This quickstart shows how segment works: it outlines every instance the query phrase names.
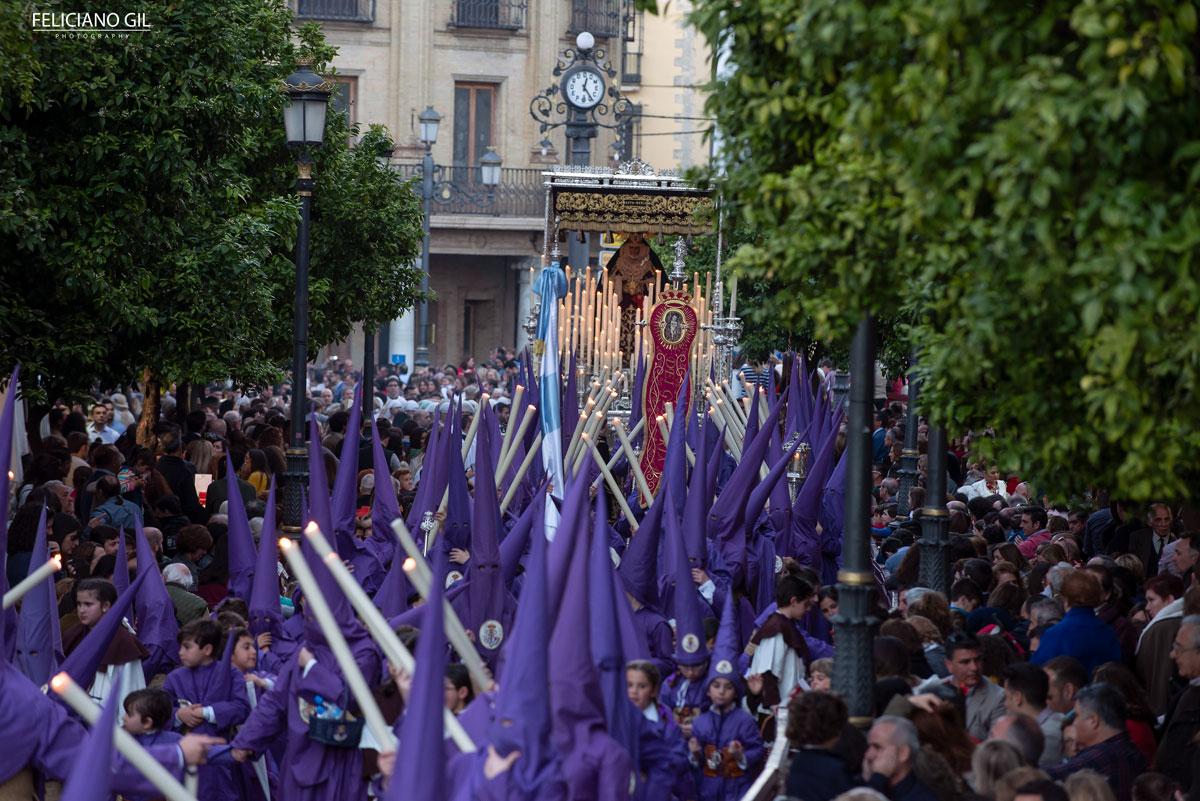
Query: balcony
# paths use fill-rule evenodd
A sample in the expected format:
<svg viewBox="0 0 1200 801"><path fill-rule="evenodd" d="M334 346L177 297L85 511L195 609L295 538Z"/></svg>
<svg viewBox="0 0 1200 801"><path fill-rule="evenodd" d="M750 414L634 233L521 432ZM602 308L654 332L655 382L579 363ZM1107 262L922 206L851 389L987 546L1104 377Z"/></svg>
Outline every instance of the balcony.
<svg viewBox="0 0 1200 801"><path fill-rule="evenodd" d="M307 20L371 23L375 17L375 0L294 0L292 4L298 19Z"/></svg>
<svg viewBox="0 0 1200 801"><path fill-rule="evenodd" d="M527 4L526 0L455 0L450 26L459 28L500 30L505 31L518 31L524 27Z"/></svg>
<svg viewBox="0 0 1200 801"><path fill-rule="evenodd" d="M432 214L472 214L511 217L543 217L545 207L545 192L541 168L502 168L500 184L490 188L482 184L480 167L442 166L438 168L432 207ZM419 181L420 164L398 164L396 169L404 179L419 178L414 188L419 196L421 189Z"/></svg>
<svg viewBox="0 0 1200 801"><path fill-rule="evenodd" d="M584 31L590 32L598 39L619 37L623 35L624 27L622 16L622 3L618 0L572 0L572 10L569 34L574 35Z"/></svg>

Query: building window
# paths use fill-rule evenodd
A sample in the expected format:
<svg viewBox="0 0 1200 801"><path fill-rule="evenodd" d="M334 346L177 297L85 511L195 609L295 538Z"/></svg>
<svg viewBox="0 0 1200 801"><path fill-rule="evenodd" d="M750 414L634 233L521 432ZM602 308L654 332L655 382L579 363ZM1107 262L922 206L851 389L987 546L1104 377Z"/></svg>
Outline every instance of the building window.
<svg viewBox="0 0 1200 801"><path fill-rule="evenodd" d="M641 84L642 49L642 43L644 35L644 24L643 11L631 11L625 15L625 30L621 55L621 85L634 86Z"/></svg>
<svg viewBox="0 0 1200 801"><path fill-rule="evenodd" d="M616 146L617 153L620 161L627 162L640 158L640 142L642 105L638 104L630 104L619 125Z"/></svg>
<svg viewBox="0 0 1200 801"><path fill-rule="evenodd" d="M523 28L527 6L526 0L454 0L451 26L466 28L491 29L516 31Z"/></svg>
<svg viewBox="0 0 1200 801"><path fill-rule="evenodd" d="M352 127L356 123L357 101L357 77L332 77L333 86L330 101L330 106L332 111L346 115L348 127Z"/></svg>
<svg viewBox="0 0 1200 801"><path fill-rule="evenodd" d="M457 82L455 86L455 96L453 130L453 163L455 167L476 168L488 147L496 144L493 137L495 122L496 96L498 88L496 84Z"/></svg>
<svg viewBox="0 0 1200 801"><path fill-rule="evenodd" d="M295 0L294 5L297 18L304 19L357 22L373 22L375 14L375 0Z"/></svg>
<svg viewBox="0 0 1200 801"><path fill-rule="evenodd" d="M572 0L572 12L569 33L576 34L585 31L591 32L597 39L618 37L623 33L621 0Z"/></svg>

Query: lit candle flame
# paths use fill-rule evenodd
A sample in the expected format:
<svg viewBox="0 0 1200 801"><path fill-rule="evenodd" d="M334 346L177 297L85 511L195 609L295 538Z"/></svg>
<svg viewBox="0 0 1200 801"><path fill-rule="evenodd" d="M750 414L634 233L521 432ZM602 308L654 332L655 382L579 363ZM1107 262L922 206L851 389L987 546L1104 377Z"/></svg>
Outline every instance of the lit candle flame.
<svg viewBox="0 0 1200 801"><path fill-rule="evenodd" d="M62 693L67 687L71 680L69 676L66 672L60 672L51 679L50 684L51 688L57 693Z"/></svg>
<svg viewBox="0 0 1200 801"><path fill-rule="evenodd" d="M404 561L402 565L402 569L407 573L412 573L416 568L416 561L411 557L407 557Z"/></svg>
<svg viewBox="0 0 1200 801"><path fill-rule="evenodd" d="M281 537L278 542L279 548L284 551L288 551L293 545L292 541L287 537Z"/></svg>

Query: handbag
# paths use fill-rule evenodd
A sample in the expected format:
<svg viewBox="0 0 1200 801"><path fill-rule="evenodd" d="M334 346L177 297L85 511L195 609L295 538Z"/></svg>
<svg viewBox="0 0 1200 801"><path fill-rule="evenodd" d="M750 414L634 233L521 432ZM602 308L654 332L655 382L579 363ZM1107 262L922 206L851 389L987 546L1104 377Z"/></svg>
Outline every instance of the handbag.
<svg viewBox="0 0 1200 801"><path fill-rule="evenodd" d="M362 738L365 722L362 718L356 717L342 706L338 717L318 717L316 714L317 706L303 697L299 699L301 719L308 721L308 738L327 747L357 749Z"/></svg>

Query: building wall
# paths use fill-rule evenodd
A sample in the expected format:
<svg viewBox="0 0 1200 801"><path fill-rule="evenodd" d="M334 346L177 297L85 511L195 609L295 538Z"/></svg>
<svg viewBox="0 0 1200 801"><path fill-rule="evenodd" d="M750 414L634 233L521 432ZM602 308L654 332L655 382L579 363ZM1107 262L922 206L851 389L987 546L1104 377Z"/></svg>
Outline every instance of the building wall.
<svg viewBox="0 0 1200 801"><path fill-rule="evenodd" d="M373 122L387 126L397 144L394 161L411 165L423 157L417 115L430 104L443 116L433 156L438 165L452 164L456 81L497 85L492 141L506 168L538 169L566 158L567 144L562 127L543 135L529 113L530 99L558 80L551 74L564 47L574 46L574 34L569 34L573 0L528 0L520 30L493 30L454 26L455 0L376 0L373 23L321 21L328 42L339 49L333 63L339 80L352 82L352 119L364 128ZM538 262L542 247L541 218L439 213L436 206L431 221L431 287L439 296L429 313L436 332L431 348L431 361L459 360L463 355L462 316L469 301L475 316L475 346L481 355L497 344L520 345L525 337L518 320L520 271ZM698 85L708 78L709 65L700 37L683 21L690 4L672 0L663 16L644 15L642 85L622 87L627 96L654 117L643 118L633 152L660 170L691 166L707 159L707 146L702 137L683 133L703 126L701 121L675 119L680 116L701 116L703 103ZM592 165L613 166L614 132L602 128L592 144ZM599 41L620 79L622 37ZM361 358L361 334L342 347L357 363ZM393 349L408 345L397 320L389 337ZM545 135L552 147L544 154L540 143ZM522 0L501 0L515 6ZM411 314L403 325L413 325Z"/></svg>
<svg viewBox="0 0 1200 801"><path fill-rule="evenodd" d="M625 94L634 102L643 106L636 146L639 157L657 169L682 170L707 163L709 154L708 140L699 132L710 125L705 119L703 86L711 77L711 65L705 40L686 20L693 6L689 0L673 0L659 3L660 15L643 15L640 46L642 84L623 87Z"/></svg>

